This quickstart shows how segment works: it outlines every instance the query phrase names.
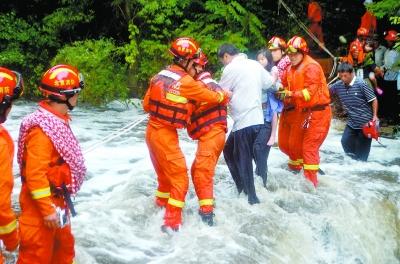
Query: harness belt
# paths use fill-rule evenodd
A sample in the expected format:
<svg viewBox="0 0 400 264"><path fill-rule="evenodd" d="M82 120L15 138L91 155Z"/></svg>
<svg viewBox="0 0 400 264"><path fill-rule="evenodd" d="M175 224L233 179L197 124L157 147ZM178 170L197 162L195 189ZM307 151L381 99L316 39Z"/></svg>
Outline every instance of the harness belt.
<svg viewBox="0 0 400 264"><path fill-rule="evenodd" d="M328 105L329 107L329 104L325 104L323 105L316 105L312 107L307 108L303 108L302 111L303 112L317 111L321 111L325 110Z"/></svg>

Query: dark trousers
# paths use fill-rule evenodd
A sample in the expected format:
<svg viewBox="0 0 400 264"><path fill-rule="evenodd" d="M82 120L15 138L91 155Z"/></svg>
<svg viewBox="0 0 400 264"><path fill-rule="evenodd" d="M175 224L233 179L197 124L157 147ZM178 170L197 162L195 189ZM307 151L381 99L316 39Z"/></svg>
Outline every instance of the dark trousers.
<svg viewBox="0 0 400 264"><path fill-rule="evenodd" d="M262 177L264 187L266 187L268 168L267 162L271 146L268 146L267 143L268 142L271 135L271 129L272 131L271 123L269 122L265 122L264 127L265 125L265 129L261 130L258 134L254 144L253 151L253 157L255 161L256 165L255 173L258 175Z"/></svg>
<svg viewBox="0 0 400 264"><path fill-rule="evenodd" d="M361 129L353 129L347 125L344 131L341 139L341 143L345 153L354 159L363 161L367 161L371 147L371 143L372 139L365 137Z"/></svg>
<svg viewBox="0 0 400 264"><path fill-rule="evenodd" d="M230 133L223 151L225 160L235 183L239 193L243 190L248 196L248 200L249 204L260 203L256 195L254 184L253 165L252 163L254 144L259 133L266 133L262 130L266 129L264 125L256 125L248 127Z"/></svg>

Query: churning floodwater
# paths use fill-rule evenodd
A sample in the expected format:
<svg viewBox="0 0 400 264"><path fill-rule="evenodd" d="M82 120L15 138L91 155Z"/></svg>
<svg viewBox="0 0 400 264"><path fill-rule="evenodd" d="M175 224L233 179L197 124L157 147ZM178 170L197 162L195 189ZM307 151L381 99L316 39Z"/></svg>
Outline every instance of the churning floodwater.
<svg viewBox="0 0 400 264"><path fill-rule="evenodd" d="M144 139L146 121L120 137L85 154L88 170L87 178L75 200L78 215L72 219L73 232L76 239L76 264L165 263L310 263L326 264L333 263L373 264L378 263L400 263L400 140L381 139L386 148L373 141L369 162L365 163L354 161L344 155L340 143L342 122L333 120L329 134L321 149L321 166L327 175L319 176L320 184L316 191L312 190L301 175L296 175L285 170L287 158L276 148L272 148L269 159L269 175L267 189L263 188L261 178L256 178L256 190L261 203L249 207L246 197L238 195L224 160L220 158L215 174L216 226L210 227L203 224L197 212L198 208L197 199L191 184L187 197L184 212L184 223L180 232L171 236L160 232L164 212L153 205L156 179ZM84 151L105 137L145 114L134 106L127 109L119 103L112 103L106 109L78 108L73 111L72 128L79 139ZM16 141L21 118L36 108L34 103L19 102L14 108L9 119L5 124ZM180 135L180 143L190 167L197 146L183 131ZM13 200L16 209L21 181L16 177Z"/></svg>

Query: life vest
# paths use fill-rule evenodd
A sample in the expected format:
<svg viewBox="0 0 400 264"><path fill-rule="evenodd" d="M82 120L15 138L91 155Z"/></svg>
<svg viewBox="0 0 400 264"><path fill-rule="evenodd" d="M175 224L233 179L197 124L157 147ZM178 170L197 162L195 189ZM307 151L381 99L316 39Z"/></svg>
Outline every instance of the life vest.
<svg viewBox="0 0 400 264"><path fill-rule="evenodd" d="M180 129L186 127L189 121L194 106L194 102L180 95L180 84L179 80L188 74L184 70L178 71L180 70L165 69L158 73L151 81L150 91L149 108L150 118L155 119L161 123L170 126Z"/></svg>
<svg viewBox="0 0 400 264"><path fill-rule="evenodd" d="M299 66L295 68L291 67L287 73L287 79L289 86L289 91L303 91L304 96L297 98L292 98L292 101L297 109L303 109L312 108L316 106L327 106L330 102L330 97L328 88L326 82L325 76L321 66L313 59L309 55L304 55L303 60ZM317 65L319 69L319 74L320 76L317 90L314 94L310 96L309 92L304 90L308 89L305 87L304 78L309 64Z"/></svg>
<svg viewBox="0 0 400 264"><path fill-rule="evenodd" d="M216 104L200 103L195 109L190 119L190 123L187 128L189 136L193 139L197 139L209 131L216 124L223 124L226 129L227 123L227 109L226 105ZM210 78L205 79L201 80L210 90L217 92L223 89L218 85L216 81Z"/></svg>

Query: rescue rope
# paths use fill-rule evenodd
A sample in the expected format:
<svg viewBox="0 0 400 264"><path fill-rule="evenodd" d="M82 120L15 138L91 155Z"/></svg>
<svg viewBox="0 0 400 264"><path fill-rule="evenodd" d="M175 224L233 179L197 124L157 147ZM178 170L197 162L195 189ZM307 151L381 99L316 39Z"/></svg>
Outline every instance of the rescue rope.
<svg viewBox="0 0 400 264"><path fill-rule="evenodd" d="M332 69L328 78L332 78L335 72L336 72L337 62L336 58L318 39L306 26L306 25L299 20L296 15L286 4L283 0L279 0L278 9L278 11L281 4L286 10L289 14L289 16L295 20L299 25L311 38L311 39L315 41L321 49L322 49L333 59L334 63Z"/></svg>
<svg viewBox="0 0 400 264"><path fill-rule="evenodd" d="M145 116L140 117L121 128L109 135L100 140L99 142L95 143L87 148L84 152L84 154L91 152L101 146L124 134L128 132L137 126L145 120L146 120L148 116L144 115Z"/></svg>

